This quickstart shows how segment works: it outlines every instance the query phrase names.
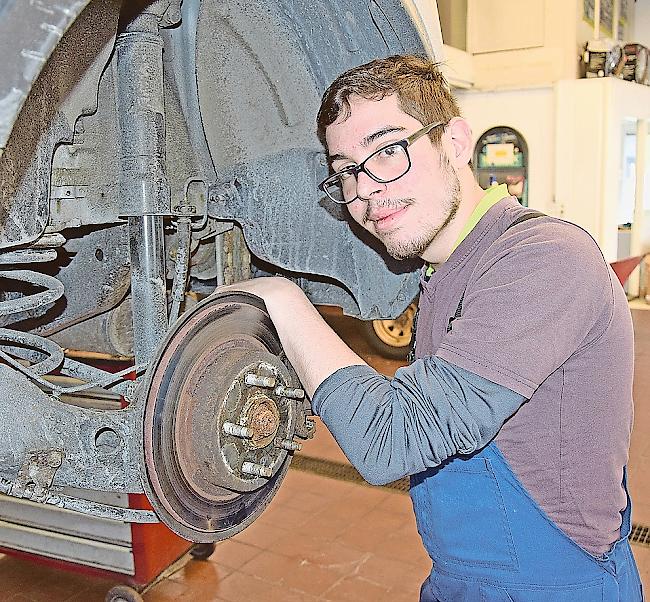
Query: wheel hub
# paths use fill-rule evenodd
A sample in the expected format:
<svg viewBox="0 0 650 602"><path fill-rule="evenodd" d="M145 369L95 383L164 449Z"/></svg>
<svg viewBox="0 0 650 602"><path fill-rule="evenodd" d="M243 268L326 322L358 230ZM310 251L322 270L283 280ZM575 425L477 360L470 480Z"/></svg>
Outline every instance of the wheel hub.
<svg viewBox="0 0 650 602"><path fill-rule="evenodd" d="M242 423L249 426L253 433L248 443L251 448L258 449L266 446L273 440L280 426L280 414L275 401L269 397L263 394L255 394L248 398L248 409L241 418Z"/></svg>

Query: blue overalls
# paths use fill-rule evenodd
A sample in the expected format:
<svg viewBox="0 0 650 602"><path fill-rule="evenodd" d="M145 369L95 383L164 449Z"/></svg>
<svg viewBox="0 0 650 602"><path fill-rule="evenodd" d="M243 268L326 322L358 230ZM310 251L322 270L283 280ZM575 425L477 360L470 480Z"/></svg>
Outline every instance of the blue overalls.
<svg viewBox="0 0 650 602"><path fill-rule="evenodd" d="M431 574L421 588L421 602L638 602L643 599L640 579L627 537L631 528L629 495L627 506L622 514L621 537L607 554L596 558L576 544L551 521L532 498L512 471L496 445L492 443L471 457L457 457L441 466L411 477L411 492L419 533L434 564ZM622 483L627 493L625 473Z"/></svg>

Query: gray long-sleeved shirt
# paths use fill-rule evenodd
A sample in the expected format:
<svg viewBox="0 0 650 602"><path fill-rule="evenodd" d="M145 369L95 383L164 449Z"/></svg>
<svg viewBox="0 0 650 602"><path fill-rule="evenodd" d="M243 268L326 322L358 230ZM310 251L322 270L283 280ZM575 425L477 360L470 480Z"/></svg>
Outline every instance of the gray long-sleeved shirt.
<svg viewBox="0 0 650 602"><path fill-rule="evenodd" d="M633 335L631 317L623 289L590 235L575 226L549 216L518 222L529 211L510 196L494 204L433 275L422 282L416 351L421 360L389 380L366 367L346 367L326 379L314 396L315 406L354 465L373 483L383 483L437 464L453 453L483 446L496 433L495 442L516 477L548 517L579 545L596 556L607 551L620 535L621 513L628 500L621 481L628 456L632 417ZM462 297L462 316L452 320Z"/></svg>
<svg viewBox="0 0 650 602"><path fill-rule="evenodd" d="M469 454L485 446L497 433L503 424L525 401L524 396L431 355L406 367L398 369L393 379L389 379L367 366L352 366L341 369L328 377L317 389L312 400L314 412L320 416L350 461L370 484L384 484L438 465L454 454Z"/></svg>

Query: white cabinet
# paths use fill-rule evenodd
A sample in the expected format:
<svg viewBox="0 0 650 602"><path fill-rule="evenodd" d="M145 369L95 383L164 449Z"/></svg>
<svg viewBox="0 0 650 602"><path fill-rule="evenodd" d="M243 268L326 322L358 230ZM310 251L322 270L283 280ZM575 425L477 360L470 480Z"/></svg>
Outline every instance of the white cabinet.
<svg viewBox="0 0 650 602"><path fill-rule="evenodd" d="M631 218L630 242L621 247L623 254L637 255L650 250L650 235L647 231L648 211L644 206L646 183L649 178L646 146L648 142L647 124L650 119L650 87L613 78L559 81L556 85L556 113L555 198L562 216L584 227L596 238L609 262L619 258L619 226L621 220Z"/></svg>

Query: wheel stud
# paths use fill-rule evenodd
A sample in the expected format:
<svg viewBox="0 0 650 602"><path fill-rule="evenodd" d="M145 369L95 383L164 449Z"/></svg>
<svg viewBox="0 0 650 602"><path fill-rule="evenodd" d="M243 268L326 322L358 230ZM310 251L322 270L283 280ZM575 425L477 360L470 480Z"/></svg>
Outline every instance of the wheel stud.
<svg viewBox="0 0 650 602"><path fill-rule="evenodd" d="M242 465L241 471L245 474L253 475L263 477L269 478L273 475L273 471L270 467L266 467L259 464L254 463L250 462L244 462Z"/></svg>
<svg viewBox="0 0 650 602"><path fill-rule="evenodd" d="M305 393L303 389L299 388L291 388L280 385L274 389L275 394L281 397L289 398L291 399L300 400L305 397Z"/></svg>
<svg viewBox="0 0 650 602"><path fill-rule="evenodd" d="M254 434L252 429L245 426L240 425L229 422L225 422L222 428L225 433L236 437L248 439L252 438Z"/></svg>
<svg viewBox="0 0 650 602"><path fill-rule="evenodd" d="M253 373L248 373L245 377L244 381L247 386L255 386L263 388L274 388L276 385L276 378L272 376L261 376L257 374Z"/></svg>
<svg viewBox="0 0 650 602"><path fill-rule="evenodd" d="M279 447L288 451L300 451L302 448L302 444L289 439L285 439L287 440L282 440L276 443L276 447Z"/></svg>

